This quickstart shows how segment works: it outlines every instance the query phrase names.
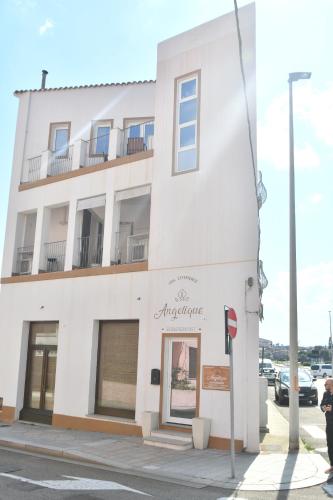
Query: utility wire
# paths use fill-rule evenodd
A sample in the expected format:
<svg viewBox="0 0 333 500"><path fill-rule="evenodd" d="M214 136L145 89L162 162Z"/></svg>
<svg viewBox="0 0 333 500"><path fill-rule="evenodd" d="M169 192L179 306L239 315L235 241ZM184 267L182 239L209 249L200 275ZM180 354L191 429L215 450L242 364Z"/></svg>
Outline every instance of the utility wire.
<svg viewBox="0 0 333 500"><path fill-rule="evenodd" d="M262 292L260 289L261 286L260 281L260 262L259 258L260 252L260 240L261 232L260 227L259 208L259 204L257 188L257 178L256 171L257 171L255 162L253 145L252 138L252 131L250 119L249 106L247 92L247 86L245 73L243 59L243 51L242 40L239 21L238 9L237 0L234 0L234 9L236 22L238 42L240 66L242 78L244 98L245 102L247 123L249 140L250 149L251 155L251 161L253 173L253 177L256 200L257 208L257 215L258 219L257 224L258 236L257 259L257 277L259 286L260 300L261 303L261 298ZM262 311L259 315L260 319L262 319Z"/></svg>
<svg viewBox="0 0 333 500"><path fill-rule="evenodd" d="M244 69L242 41L240 29L237 0L234 0L234 8L236 21L238 41L240 65L242 77L243 88L246 110L247 121L249 140L251 155L251 159L253 171L255 188L255 192L257 195L256 170L252 138L252 132L250 118L247 90L246 78ZM258 199L257 204L258 206Z"/></svg>

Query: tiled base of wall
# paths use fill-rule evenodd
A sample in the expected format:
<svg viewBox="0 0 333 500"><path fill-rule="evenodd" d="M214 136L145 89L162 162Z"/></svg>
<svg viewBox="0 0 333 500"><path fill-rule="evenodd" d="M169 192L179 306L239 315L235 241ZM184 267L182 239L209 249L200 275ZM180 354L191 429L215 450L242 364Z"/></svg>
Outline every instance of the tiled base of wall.
<svg viewBox="0 0 333 500"><path fill-rule="evenodd" d="M15 419L15 407L5 406L4 405L0 411L0 422L8 423L12 423Z"/></svg>
<svg viewBox="0 0 333 500"><path fill-rule="evenodd" d="M88 431L102 432L114 434L142 437L142 431L141 426L129 423L117 422L118 421L105 420L101 418L88 418L76 417L58 414L53 414L52 426L70 429L74 429Z"/></svg>

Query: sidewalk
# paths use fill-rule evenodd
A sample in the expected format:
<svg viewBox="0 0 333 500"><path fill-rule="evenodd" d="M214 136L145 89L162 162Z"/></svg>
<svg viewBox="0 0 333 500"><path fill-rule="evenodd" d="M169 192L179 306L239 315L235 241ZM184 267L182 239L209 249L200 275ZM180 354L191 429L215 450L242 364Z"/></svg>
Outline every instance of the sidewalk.
<svg viewBox="0 0 333 500"><path fill-rule="evenodd" d="M273 404L268 400L268 417L270 433L262 435L261 454L236 453L236 478L231 480L230 453L209 449L201 451L194 449L182 452L142 445L141 438L68 430L20 422L9 426L0 426L0 446L79 461L98 464L115 468L121 471L162 480L172 480L199 486L208 485L232 489L247 490L281 490L303 488L323 483L328 478L324 471L328 466L324 459L319 454L307 452L302 445L298 454L288 454L288 423L280 414Z"/></svg>

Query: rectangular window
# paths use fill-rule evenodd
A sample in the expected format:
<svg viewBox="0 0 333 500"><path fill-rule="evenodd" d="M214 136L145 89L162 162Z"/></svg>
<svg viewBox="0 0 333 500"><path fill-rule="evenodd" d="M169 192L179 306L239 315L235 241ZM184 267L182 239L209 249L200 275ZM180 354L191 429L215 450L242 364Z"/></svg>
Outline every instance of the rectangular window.
<svg viewBox="0 0 333 500"><path fill-rule="evenodd" d="M101 155L107 154L109 149L109 145L110 127L106 127L102 126L97 128L96 149L96 154L103 154Z"/></svg>
<svg viewBox="0 0 333 500"><path fill-rule="evenodd" d="M95 413L133 419L135 418L136 396L137 372L139 321L102 321L100 325L99 350L97 372L96 402Z"/></svg>
<svg viewBox="0 0 333 500"><path fill-rule="evenodd" d="M55 158L64 158L68 156L69 150L70 128L70 122L65 122L63 123L50 123L49 144L49 150L53 152Z"/></svg>
<svg viewBox="0 0 333 500"><path fill-rule="evenodd" d="M110 133L112 126L112 120L105 120L101 121L96 121L92 123L90 144L89 151L89 156L100 156L107 157L109 152Z"/></svg>
<svg viewBox="0 0 333 500"><path fill-rule="evenodd" d="M149 118L144 118L138 119L132 118L134 119L125 119L124 122L125 136L126 150L126 154L132 154L140 152L147 150L151 150L153 147L154 125L154 121Z"/></svg>
<svg viewBox="0 0 333 500"><path fill-rule="evenodd" d="M182 173L198 169L198 143L199 133L198 129L199 115L199 72L176 80L176 87L175 133L174 141L175 145L174 166L174 173Z"/></svg>

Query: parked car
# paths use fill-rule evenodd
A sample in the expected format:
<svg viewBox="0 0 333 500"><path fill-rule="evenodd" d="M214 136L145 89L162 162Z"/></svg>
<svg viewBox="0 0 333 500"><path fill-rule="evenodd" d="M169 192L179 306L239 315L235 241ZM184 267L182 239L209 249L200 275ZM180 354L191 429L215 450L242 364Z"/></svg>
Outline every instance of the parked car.
<svg viewBox="0 0 333 500"><path fill-rule="evenodd" d="M332 377L332 365L330 364L325 364L317 363L319 364L315 364L311 365L311 372L314 377L322 377L324 378L328 376Z"/></svg>
<svg viewBox="0 0 333 500"><path fill-rule="evenodd" d="M298 369L299 397L299 401L302 402L312 403L312 405L318 405L318 392L317 388L314 384L314 380L312 376L307 370ZM289 369L282 369L277 375L275 381L275 401L279 402L279 404L289 403L289 399L290 377Z"/></svg>
<svg viewBox="0 0 333 500"><path fill-rule="evenodd" d="M259 375L266 377L268 381L268 385L270 383L274 384L276 373L276 371L270 359L265 359L263 360L259 360Z"/></svg>

